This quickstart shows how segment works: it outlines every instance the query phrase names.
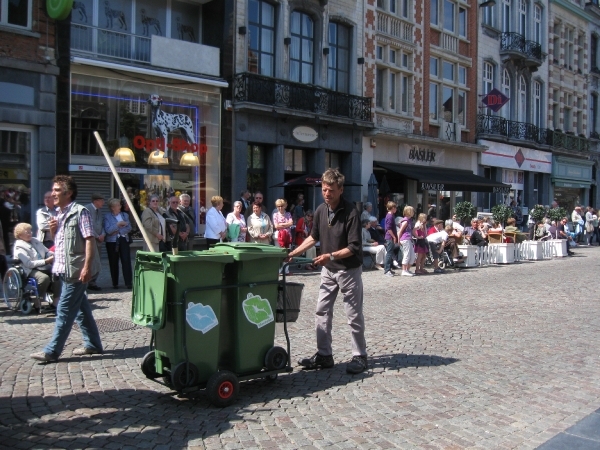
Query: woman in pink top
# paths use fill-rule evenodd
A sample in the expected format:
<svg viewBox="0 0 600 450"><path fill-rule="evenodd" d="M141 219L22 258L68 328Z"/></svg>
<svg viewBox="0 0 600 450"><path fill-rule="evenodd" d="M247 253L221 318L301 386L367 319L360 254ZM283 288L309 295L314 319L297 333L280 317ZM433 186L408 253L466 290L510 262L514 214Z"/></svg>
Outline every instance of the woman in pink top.
<svg viewBox="0 0 600 450"><path fill-rule="evenodd" d="M426 238L426 227L427 215L423 213L418 215L418 219L413 229L413 234L416 239L415 245L414 246L416 255L415 270L414 274L428 274L429 272L425 270L424 265L426 257L429 248Z"/></svg>
<svg viewBox="0 0 600 450"><path fill-rule="evenodd" d="M291 228L293 224L292 214L286 211L287 205L287 201L284 199L278 199L275 203L277 210L273 215L273 221L274 233L273 237L275 246L289 248L292 242Z"/></svg>

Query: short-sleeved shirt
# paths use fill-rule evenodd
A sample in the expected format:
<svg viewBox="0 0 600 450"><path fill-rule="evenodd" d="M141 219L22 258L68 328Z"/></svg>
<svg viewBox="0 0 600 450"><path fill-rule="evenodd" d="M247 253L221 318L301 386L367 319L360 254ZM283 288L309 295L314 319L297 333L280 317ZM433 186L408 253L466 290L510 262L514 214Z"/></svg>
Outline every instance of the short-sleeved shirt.
<svg viewBox="0 0 600 450"><path fill-rule="evenodd" d="M362 266L362 229L360 219L360 214L353 204L340 197L340 203L334 211L331 211L326 203L321 204L316 210L314 216L314 225L311 232L311 236L316 242L320 242L321 254L329 254L347 248L352 252L352 256L345 258L327 262L325 267L331 271L336 271L356 268Z"/></svg>
<svg viewBox="0 0 600 450"><path fill-rule="evenodd" d="M66 269L66 256L64 230L64 226L67 215L75 203L72 202L61 210L57 207L57 216L58 226L54 240L55 244L54 257L55 257L52 270L53 274L64 274ZM84 239L95 236L89 211L85 208L81 210L80 219L78 223L80 231Z"/></svg>

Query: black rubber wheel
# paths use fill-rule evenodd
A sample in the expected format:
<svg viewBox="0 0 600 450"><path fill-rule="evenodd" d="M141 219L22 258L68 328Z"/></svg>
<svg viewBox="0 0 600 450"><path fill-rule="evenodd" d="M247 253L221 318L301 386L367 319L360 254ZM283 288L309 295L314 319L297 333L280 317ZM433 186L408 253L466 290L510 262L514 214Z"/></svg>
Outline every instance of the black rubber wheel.
<svg viewBox="0 0 600 450"><path fill-rule="evenodd" d="M288 357L287 351L281 347L275 346L268 350L265 356L265 367L269 370L279 370L285 367L287 363Z"/></svg>
<svg viewBox="0 0 600 450"><path fill-rule="evenodd" d="M239 393L239 382L237 376L232 372L224 370L214 373L209 379L206 388L206 392L209 400L214 406L221 407L229 406L235 402Z"/></svg>
<svg viewBox="0 0 600 450"><path fill-rule="evenodd" d="M171 376L169 375L165 375L162 377L163 381L168 388L173 389L174 389L174 387L172 383Z"/></svg>
<svg viewBox="0 0 600 450"><path fill-rule="evenodd" d="M171 372L171 381L172 385L175 390L180 391L187 387L193 386L197 384L198 376L198 371L195 365L191 363L182 362L182 363L177 364ZM187 368L187 375L186 372L186 366Z"/></svg>
<svg viewBox="0 0 600 450"><path fill-rule="evenodd" d="M150 379L154 379L160 376L156 371L155 366L156 360L154 350L146 354L143 359L140 365L142 371L145 376Z"/></svg>
<svg viewBox="0 0 600 450"><path fill-rule="evenodd" d="M27 315L31 313L33 309L33 302L28 298L23 298L20 303L19 306L19 310L22 314Z"/></svg>
<svg viewBox="0 0 600 450"><path fill-rule="evenodd" d="M9 309L16 310L19 308L22 299L23 293L21 278L19 271L15 268L11 266L7 271L3 279L3 291L5 303Z"/></svg>

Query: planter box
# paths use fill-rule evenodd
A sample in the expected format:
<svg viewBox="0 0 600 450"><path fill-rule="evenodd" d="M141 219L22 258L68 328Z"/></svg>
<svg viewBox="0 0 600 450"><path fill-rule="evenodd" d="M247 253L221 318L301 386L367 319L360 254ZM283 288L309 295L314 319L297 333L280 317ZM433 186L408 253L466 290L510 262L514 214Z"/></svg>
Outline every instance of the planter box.
<svg viewBox="0 0 600 450"><path fill-rule="evenodd" d="M477 250L477 246L469 245L458 245L459 252L464 256L464 262L458 266L461 267L473 267L477 266L477 261L476 256Z"/></svg>
<svg viewBox="0 0 600 450"><path fill-rule="evenodd" d="M542 260L544 257L544 242L540 241L527 241L523 243L525 250L525 258L528 260Z"/></svg>
<svg viewBox="0 0 600 450"><path fill-rule="evenodd" d="M552 250L552 256L555 257L564 257L568 256L568 246L567 248L568 243L566 239L558 239L556 240L552 240L548 241L551 246Z"/></svg>
<svg viewBox="0 0 600 450"><path fill-rule="evenodd" d="M488 244L489 258L490 264L503 264L514 263L515 243L499 243L497 244Z"/></svg>

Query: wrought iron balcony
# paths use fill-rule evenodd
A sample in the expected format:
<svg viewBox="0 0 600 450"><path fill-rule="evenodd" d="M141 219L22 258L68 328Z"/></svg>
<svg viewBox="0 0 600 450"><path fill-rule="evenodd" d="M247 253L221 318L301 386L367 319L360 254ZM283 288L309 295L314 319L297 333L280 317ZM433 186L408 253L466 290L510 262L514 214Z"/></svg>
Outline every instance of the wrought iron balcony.
<svg viewBox="0 0 600 450"><path fill-rule="evenodd" d="M477 116L477 135L491 135L502 136L510 139L519 140L523 140L543 145L547 144L547 129L541 128L534 125L534 124L509 120L499 116L485 115L481 114Z"/></svg>
<svg viewBox="0 0 600 450"><path fill-rule="evenodd" d="M151 37L139 36L128 33L114 31L86 25L71 23L71 49L74 54L80 54L84 56L102 57L107 57L111 59L123 60L140 63L150 63L151 45Z"/></svg>
<svg viewBox="0 0 600 450"><path fill-rule="evenodd" d="M501 136L508 139L515 140L522 140L559 149L563 149L568 151L589 152L590 146L589 140L583 137L564 133L560 131L552 130L538 127L533 124L509 120L499 116L485 115L481 114L477 116L477 135Z"/></svg>
<svg viewBox="0 0 600 450"><path fill-rule="evenodd" d="M501 52L508 54L512 57L517 59L524 60L525 64L531 66L537 66L541 65L545 56L542 51L541 44L530 40L526 40L524 36L518 33L512 32L503 32L501 36Z"/></svg>
<svg viewBox="0 0 600 450"><path fill-rule="evenodd" d="M590 148L590 144L589 140L584 137L577 136L573 134L569 134L554 130L548 130L548 145L558 148L560 148L571 151L585 152L589 152Z"/></svg>
<svg viewBox="0 0 600 450"><path fill-rule="evenodd" d="M345 94L316 86L282 80L250 73L241 73L234 76L233 91L234 102L248 102L277 107L282 107L319 114L344 117L356 120L371 121L371 99L369 98Z"/></svg>

